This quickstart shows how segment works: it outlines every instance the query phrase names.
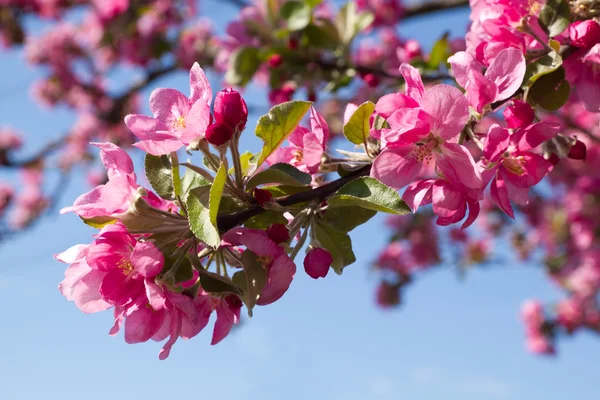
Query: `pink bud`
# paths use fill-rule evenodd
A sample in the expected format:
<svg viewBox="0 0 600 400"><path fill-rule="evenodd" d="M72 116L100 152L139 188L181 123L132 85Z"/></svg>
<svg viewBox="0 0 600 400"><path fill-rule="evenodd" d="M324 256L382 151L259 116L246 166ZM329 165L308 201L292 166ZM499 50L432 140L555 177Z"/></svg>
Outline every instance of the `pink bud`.
<svg viewBox="0 0 600 400"><path fill-rule="evenodd" d="M324 277L326 276L333 261L331 254L327 251L321 248L312 248L306 256L304 260L304 267L307 274L314 279L318 279L320 277Z"/></svg>
<svg viewBox="0 0 600 400"><path fill-rule="evenodd" d="M364 75L363 79L367 84L368 86L372 87L376 87L378 86L380 82L379 78L375 75L371 73L367 73L369 74Z"/></svg>
<svg viewBox="0 0 600 400"><path fill-rule="evenodd" d="M572 24L569 29L569 35L573 46L584 48L592 48L595 44L600 43L600 24L592 20L587 20L585 21L578 21Z"/></svg>
<svg viewBox="0 0 600 400"><path fill-rule="evenodd" d="M206 140L210 143L216 146L220 146L228 142L233 135L233 131L231 127L226 123L215 122L209 126L205 134Z"/></svg>
<svg viewBox="0 0 600 400"><path fill-rule="evenodd" d="M247 121L248 113L247 107L245 102L239 93L232 88L228 88L217 93L214 105L214 109L215 121L228 124L231 128L240 130L244 129Z"/></svg>
<svg viewBox="0 0 600 400"><path fill-rule="evenodd" d="M279 54L273 54L268 60L268 64L270 68L274 69L280 67L283 61L283 60L282 56Z"/></svg>
<svg viewBox="0 0 600 400"><path fill-rule="evenodd" d="M278 244L283 243L289 240L289 232L287 228L284 224L272 224L266 231L268 237L273 241Z"/></svg>
<svg viewBox="0 0 600 400"><path fill-rule="evenodd" d="M379 306L385 308L389 308L400 304L400 290L398 286L390 284L384 281L385 282L381 282L377 289L376 294L376 301Z"/></svg>
<svg viewBox="0 0 600 400"><path fill-rule="evenodd" d="M523 128L529 125L533 122L535 115L533 110L530 105L522 101L518 100L514 100L512 105L508 106L504 111L503 115L508 124L508 127L511 129Z"/></svg>
<svg viewBox="0 0 600 400"><path fill-rule="evenodd" d="M254 192L254 196L258 204L262 207L268 202L272 200L273 196L272 193L267 190L263 189L256 189L255 187Z"/></svg>
<svg viewBox="0 0 600 400"><path fill-rule="evenodd" d="M581 160L585 161L587 152L586 145L582 142L578 140L576 142L571 148L567 156L569 158L577 160Z"/></svg>

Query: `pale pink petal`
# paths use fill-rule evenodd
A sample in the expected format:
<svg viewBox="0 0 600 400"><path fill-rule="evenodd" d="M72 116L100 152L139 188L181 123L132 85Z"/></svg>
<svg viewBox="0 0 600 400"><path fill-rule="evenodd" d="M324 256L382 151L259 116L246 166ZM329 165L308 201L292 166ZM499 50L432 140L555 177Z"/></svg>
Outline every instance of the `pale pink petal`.
<svg viewBox="0 0 600 400"><path fill-rule="evenodd" d="M176 151L180 149L184 145L180 139L171 139L164 137L157 140L146 140L135 143L132 145L138 148L149 154L157 156L169 154Z"/></svg>
<svg viewBox="0 0 600 400"><path fill-rule="evenodd" d="M109 179L116 173L132 176L134 176L134 170L133 163L130 157L123 149L112 143L102 143L92 142L91 144L101 149L100 152L100 158L108 173Z"/></svg>
<svg viewBox="0 0 600 400"><path fill-rule="evenodd" d="M514 212L511 205L508 197L508 193L504 181L501 176L497 175L492 181L490 188L490 193L492 201L503 211L510 217L514 219Z"/></svg>
<svg viewBox="0 0 600 400"><path fill-rule="evenodd" d="M430 204L432 201L432 192L431 188L436 181L432 179L427 180L421 180L410 184L403 193L402 198L412 210L413 213L416 213L419 207L422 205Z"/></svg>
<svg viewBox="0 0 600 400"><path fill-rule="evenodd" d="M166 308L166 302L167 298L161 287L154 282L153 279L145 279L144 281L146 297L147 297L149 304L154 310L160 310Z"/></svg>
<svg viewBox="0 0 600 400"><path fill-rule="evenodd" d="M387 119L391 129L383 129L381 132L382 147L385 147L389 144L395 144L401 146L417 142L428 135L430 131L429 123L426 121L427 117L424 112L417 108L400 108Z"/></svg>
<svg viewBox="0 0 600 400"><path fill-rule="evenodd" d="M126 125L140 140L155 139L156 135L173 136L168 127L161 121L155 118L143 115L135 114L128 114L124 120Z"/></svg>
<svg viewBox="0 0 600 400"><path fill-rule="evenodd" d="M510 132L496 124L493 124L489 129L487 137L485 141L484 151L484 155L487 160L491 162L496 162L501 155L505 152L509 145L510 141Z"/></svg>
<svg viewBox="0 0 600 400"><path fill-rule="evenodd" d="M180 92L174 89L160 88L153 91L150 96L150 108L155 118L156 118L165 124L172 131L178 124L180 117L185 117L189 110L188 98Z"/></svg>
<svg viewBox="0 0 600 400"><path fill-rule="evenodd" d="M130 260L136 272L145 277L153 277L160 273L164 264L164 257L161 251L151 242L138 242L132 252L130 258Z"/></svg>
<svg viewBox="0 0 600 400"><path fill-rule="evenodd" d="M454 188L448 183L442 180L438 180L432 187L432 201L434 213L440 217L447 218L452 217L462 212L464 217L465 199L464 194Z"/></svg>
<svg viewBox="0 0 600 400"><path fill-rule="evenodd" d="M509 47L499 52L487 70L485 76L497 86L498 90L495 101L503 100L514 94L522 84L526 68L526 62L524 57L522 51L513 47Z"/></svg>
<svg viewBox="0 0 600 400"><path fill-rule="evenodd" d="M188 145L193 141L199 138L203 138L211 120L210 111L210 107L205 103L201 101L197 101L191 108L185 119L186 128L184 130L181 136L181 140L183 144Z"/></svg>
<svg viewBox="0 0 600 400"><path fill-rule="evenodd" d="M468 73L472 70L481 71L483 67L475 58L468 53L462 51L456 53L448 59L449 64L450 63L454 77L457 82L461 87L465 88L467 83L469 79Z"/></svg>
<svg viewBox="0 0 600 400"><path fill-rule="evenodd" d="M302 160L306 166L308 173L313 174L317 173L321 164L321 160L323 155L323 146L319 139L313 132L308 132L303 138L303 158Z"/></svg>
<svg viewBox="0 0 600 400"><path fill-rule="evenodd" d="M422 108L431 118L431 129L433 133L446 140L457 136L463 129L469 117L468 101L459 89L449 85L442 84L435 86L428 91L422 101Z"/></svg>
<svg viewBox="0 0 600 400"><path fill-rule="evenodd" d="M343 123L346 124L354 113L358 107L359 106L353 103L348 103L344 112Z"/></svg>
<svg viewBox="0 0 600 400"><path fill-rule="evenodd" d="M117 306L114 310L114 323L109 332L109 335L113 336L117 335L120 330L120 329L125 317L124 312L124 308L122 307Z"/></svg>
<svg viewBox="0 0 600 400"><path fill-rule="evenodd" d="M212 101L212 89L208 80L204 72L196 61L191 68L189 77L191 94L190 93L189 102L192 104L199 100L202 101L208 105L210 105Z"/></svg>
<svg viewBox="0 0 600 400"><path fill-rule="evenodd" d="M441 154L436 154L436 161L437 165L444 174L446 178L455 184L462 185L472 189L477 189L483 187L483 182L478 168L470 152L464 146L454 143L444 142L441 147Z"/></svg>
<svg viewBox="0 0 600 400"><path fill-rule="evenodd" d="M497 88L495 84L478 71L471 70L473 71L469 71L469 80L465 86L467 98L470 104L477 112L481 113L484 106L492 103L497 96Z"/></svg>
<svg viewBox="0 0 600 400"><path fill-rule="evenodd" d="M407 63L403 63L400 67L400 71L404 78L406 87L405 91L407 95L413 99L418 103L421 104L422 101L425 94L425 89L421 77L419 70Z"/></svg>
<svg viewBox="0 0 600 400"><path fill-rule="evenodd" d="M126 343L131 344L144 342L150 339L160 328L163 322L166 313L163 311L156 311L146 307L141 307L136 310L126 317L124 326L125 330L124 338Z"/></svg>
<svg viewBox="0 0 600 400"><path fill-rule="evenodd" d="M61 253L55 254L54 257L57 260L61 262L70 264L80 260L84 255L85 250L89 247L89 245L79 244L73 246Z"/></svg>
<svg viewBox="0 0 600 400"><path fill-rule="evenodd" d="M387 185L395 189L399 189L411 183L416 179L422 168L422 163L417 161L412 153L417 150L415 145L409 145L398 147L388 147L379 154L374 161L372 166L370 175Z"/></svg>
<svg viewBox="0 0 600 400"><path fill-rule="evenodd" d="M317 112L315 108L311 106L310 111L310 117L311 131L315 134L319 141L323 146L328 142L330 133L328 126L324 118Z"/></svg>
<svg viewBox="0 0 600 400"><path fill-rule="evenodd" d="M551 139L557 135L560 130L560 124L551 122L542 121L529 126L524 129L516 148L520 151L526 151L534 148L546 141Z"/></svg>
<svg viewBox="0 0 600 400"><path fill-rule="evenodd" d="M383 95L376 103L375 112L380 115L386 119L390 117L393 113L399 109L407 107L410 108L416 108L419 104L412 98L404 94L396 93Z"/></svg>

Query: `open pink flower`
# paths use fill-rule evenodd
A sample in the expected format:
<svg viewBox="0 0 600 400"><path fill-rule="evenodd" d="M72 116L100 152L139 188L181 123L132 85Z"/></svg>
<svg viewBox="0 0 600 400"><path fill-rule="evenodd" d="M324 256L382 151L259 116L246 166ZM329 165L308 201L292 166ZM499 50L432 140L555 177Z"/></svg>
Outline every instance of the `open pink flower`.
<svg viewBox="0 0 600 400"><path fill-rule="evenodd" d="M454 73L455 78L459 85L465 88L467 98L471 106L480 113L485 106L494 102L503 100L514 94L520 86L524 78L526 66L525 59L521 51L515 48L506 48L498 53L483 75L482 71L483 65L466 52L459 52L448 59Z"/></svg>
<svg viewBox="0 0 600 400"><path fill-rule="evenodd" d="M222 238L224 244L234 246L243 246L256 254L259 258L260 263L269 271L267 283L263 289L257 302L258 305L266 305L274 302L283 296L289 287L296 271L296 266L282 247L270 239L265 231L257 229L239 228L234 228L227 232Z"/></svg>
<svg viewBox="0 0 600 400"><path fill-rule="evenodd" d="M465 217L468 205L469 213L468 217L460 228L465 229L473 223L479 214L480 210L479 201L483 198L481 189L470 189L462 185L441 179L430 179L415 182L408 186L402 198L415 213L420 206L432 203L434 212L438 217L436 222L438 225L445 226L459 222Z"/></svg>
<svg viewBox="0 0 600 400"><path fill-rule="evenodd" d="M514 218L514 213L509 200L514 201L519 204L527 204L529 187L536 185L550 170L552 164L541 156L530 151L545 141L550 139L558 133L560 125L548 122L540 122L516 131L512 136L508 130L495 124L490 127L484 148L484 156L489 163L493 163L491 168L486 169L485 175L490 176L495 172L491 186L491 196L493 201L508 215Z"/></svg>
<svg viewBox="0 0 600 400"><path fill-rule="evenodd" d="M211 121L210 108L212 97L212 89L203 71L196 62L190 70L190 89L191 93L189 97L174 89L160 88L153 91L150 97L150 108L154 117L136 114L130 114L125 117L125 122L128 127L140 140L135 146L150 154L161 155L175 151L197 139L202 138Z"/></svg>
<svg viewBox="0 0 600 400"><path fill-rule="evenodd" d="M272 154L266 161L270 165L278 163L287 163L294 166L300 170L313 175L318 172L321 163L321 159L329 139L329 129L327 124L323 117L318 113L314 107L311 107L310 121L311 129L298 126L287 139L292 146L281 147Z"/></svg>
<svg viewBox="0 0 600 400"><path fill-rule="evenodd" d="M128 154L123 150L117 146L111 143L91 143L100 148L100 157L107 170L109 180L106 184L98 186L91 191L82 195L75 200L73 206L64 208L60 210L61 214L72 211L83 218L91 218L101 216L106 216L115 217L126 212L135 196L138 187L132 161Z"/></svg>
<svg viewBox="0 0 600 400"><path fill-rule="evenodd" d="M373 162L371 175L389 186L399 189L414 181L422 170L423 164L434 161L449 181L458 182L469 188L480 188L483 182L470 153L464 146L449 141L461 133L469 117L468 104L463 94L456 88L445 84L437 85L426 91L418 70L407 64L403 64L400 69L406 81L406 95L397 94L381 97L376 106L376 112L386 118L391 129L382 129L378 135L382 143L383 150Z"/></svg>

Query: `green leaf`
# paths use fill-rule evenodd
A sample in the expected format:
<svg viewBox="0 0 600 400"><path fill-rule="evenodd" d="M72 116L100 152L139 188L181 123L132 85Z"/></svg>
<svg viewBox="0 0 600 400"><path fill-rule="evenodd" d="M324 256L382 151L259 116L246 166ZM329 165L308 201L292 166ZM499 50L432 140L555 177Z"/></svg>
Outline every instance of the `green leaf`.
<svg viewBox="0 0 600 400"><path fill-rule="evenodd" d="M112 224L117 223L118 219L106 216L107 217L99 216L97 217L90 218L86 218L80 217L80 218L85 224L94 228L101 229L106 226Z"/></svg>
<svg viewBox="0 0 600 400"><path fill-rule="evenodd" d="M352 243L348 234L336 230L330 225L321 221L319 221L313 226L315 238L318 241L319 245L330 253L333 259L332 267L337 274L341 274L344 268L348 265L355 263L356 259L352 249Z"/></svg>
<svg viewBox="0 0 600 400"><path fill-rule="evenodd" d="M210 182L205 178L199 174L188 168L187 168L181 180L182 192L181 197L183 202L187 202L187 199L190 192L192 190L199 187L209 186Z"/></svg>
<svg viewBox="0 0 600 400"><path fill-rule="evenodd" d="M190 227L191 230L198 239L207 245L215 248L219 246L220 242L220 238L219 233L215 225L211 221L209 208L204 205L196 193L194 191L190 192L186 203Z"/></svg>
<svg viewBox="0 0 600 400"><path fill-rule="evenodd" d="M541 28L551 37L557 36L565 30L569 26L570 11L569 2L566 0L547 0L540 12L538 19Z"/></svg>
<svg viewBox="0 0 600 400"><path fill-rule="evenodd" d="M450 46L448 40L449 33L445 33L433 46L432 48L427 66L432 69L437 70L441 64L445 64L445 63L449 56L451 51Z"/></svg>
<svg viewBox="0 0 600 400"><path fill-rule="evenodd" d="M357 34L368 27L374 20L374 14L367 12L357 12L357 7L355 1L350 1L341 7L336 18L336 24L342 40L344 44L349 45Z"/></svg>
<svg viewBox="0 0 600 400"><path fill-rule="evenodd" d="M570 94L570 86L568 82L565 78L565 72L563 68L559 68L553 72L543 76L535 82L529 91L528 100L531 104L536 104L548 111L556 111L567 102Z"/></svg>
<svg viewBox="0 0 600 400"><path fill-rule="evenodd" d="M269 191L273 196L275 198L312 190L312 186L297 186L279 185L277 186L263 186L261 189ZM301 204L296 204L299 205Z"/></svg>
<svg viewBox="0 0 600 400"><path fill-rule="evenodd" d="M216 165L219 166L220 164L220 159L217 155L210 153L203 158L202 162L205 167L211 171L216 172L218 168L216 168L212 165Z"/></svg>
<svg viewBox="0 0 600 400"><path fill-rule="evenodd" d="M341 42L336 27L330 23L319 23L309 24L304 30L303 34L309 48L310 47L320 49L335 50Z"/></svg>
<svg viewBox="0 0 600 400"><path fill-rule="evenodd" d="M268 210L260 214L249 219L244 223L244 227L248 228L259 229L265 230L274 224L283 224L287 225L288 223L287 219L283 216L283 212L279 211L272 210Z"/></svg>
<svg viewBox="0 0 600 400"><path fill-rule="evenodd" d="M378 213L377 211L364 208L357 206L350 206L346 207L329 207L324 213L323 220L330 224L335 230L342 232L350 232L355 228L365 223Z"/></svg>
<svg viewBox="0 0 600 400"><path fill-rule="evenodd" d="M312 180L310 175L301 171L289 164L283 163L277 163L265 170L258 173L251 177L246 186L247 190L250 190L262 184L269 183L277 183L292 186L305 186L310 184Z"/></svg>
<svg viewBox="0 0 600 400"><path fill-rule="evenodd" d="M174 200L173 172L171 163L167 155L157 156L147 154L145 158L145 171L147 179L155 192L161 197L168 200Z"/></svg>
<svg viewBox="0 0 600 400"><path fill-rule="evenodd" d="M367 101L359 106L354 112L347 122L343 127L343 134L349 141L355 144L366 144L367 138L369 137L370 127L370 119L375 109L375 104L369 101Z"/></svg>
<svg viewBox="0 0 600 400"><path fill-rule="evenodd" d="M215 228L217 227L217 218L220 204L227 176L227 170L226 172L225 164L221 164L221 166L217 172L210 190L209 202L210 216L210 221Z"/></svg>
<svg viewBox="0 0 600 400"><path fill-rule="evenodd" d="M321 4L323 0L303 0L303 2L309 6L309 7L314 8Z"/></svg>
<svg viewBox="0 0 600 400"><path fill-rule="evenodd" d="M530 86L536 81L540 78L545 75L553 72L559 68L562 64L563 60L560 54L556 52L551 52L539 58L527 66L524 82L526 82L526 86Z"/></svg>
<svg viewBox="0 0 600 400"><path fill-rule="evenodd" d="M229 278L220 275L213 272L208 271L202 268L198 268L199 276L202 289L207 292L212 293L231 293L242 296L242 292L238 286Z"/></svg>
<svg viewBox="0 0 600 400"><path fill-rule="evenodd" d="M245 86L252 78L262 63L259 54L259 48L247 46L248 47L242 47L236 50L230 57L228 69L225 76L225 80L230 84L238 86Z"/></svg>
<svg viewBox="0 0 600 400"><path fill-rule="evenodd" d="M268 280L268 269L266 268L260 263L258 255L249 250L245 250L242 255L243 271L236 272L231 279L236 286L240 287L243 293L242 299L248 310L248 315L252 317L252 311L260 295Z"/></svg>
<svg viewBox="0 0 600 400"><path fill-rule="evenodd" d="M308 4L298 1L289 1L284 3L280 10L280 14L283 19L286 20L288 28L292 31L297 31L305 28L310 23L312 16L312 12L311 8Z"/></svg>
<svg viewBox="0 0 600 400"><path fill-rule="evenodd" d="M255 154L250 152L244 152L240 157L240 162L243 175L243 176L247 176L251 168L255 167L256 158Z"/></svg>
<svg viewBox="0 0 600 400"><path fill-rule="evenodd" d="M371 177L360 177L346 184L331 197L327 201L328 205L341 207L346 206L358 206L372 210L401 215L411 213L410 209L395 190L385 185L376 179Z"/></svg>
<svg viewBox="0 0 600 400"><path fill-rule="evenodd" d="M290 101L275 106L270 110L268 114L262 116L258 121L255 134L264 142L257 164L257 168L279 147L298 125L308 110L312 103L304 101Z"/></svg>

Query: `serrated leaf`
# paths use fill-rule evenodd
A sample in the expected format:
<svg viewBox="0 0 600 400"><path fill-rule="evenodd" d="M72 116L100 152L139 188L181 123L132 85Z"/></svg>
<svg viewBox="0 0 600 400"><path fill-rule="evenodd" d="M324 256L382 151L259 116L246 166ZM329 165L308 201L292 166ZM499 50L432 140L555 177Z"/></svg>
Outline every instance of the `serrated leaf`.
<svg viewBox="0 0 600 400"><path fill-rule="evenodd" d="M343 127L343 134L349 141L355 144L366 144L367 138L369 137L370 127L370 119L375 109L375 104L369 101L363 103L357 108Z"/></svg>
<svg viewBox="0 0 600 400"><path fill-rule="evenodd" d="M568 82L565 78L565 73L563 68L559 68L553 72L538 79L533 85L529 91L527 101L534 105L536 104L548 111L556 111L568 101L570 93L570 86Z"/></svg>
<svg viewBox="0 0 600 400"><path fill-rule="evenodd" d="M555 52L551 52L539 58L527 66L524 82L526 82L526 86L530 86L538 79L545 75L553 72L559 68L562 64L563 60L559 53Z"/></svg>
<svg viewBox="0 0 600 400"><path fill-rule="evenodd" d="M188 194L189 196L190 191L196 188L210 185L210 182L205 178L199 174L188 168L187 168L181 180L182 192L181 197L183 202L187 202Z"/></svg>
<svg viewBox="0 0 600 400"><path fill-rule="evenodd" d="M569 2L566 0L547 0L539 14L538 21L541 28L551 37L555 37L564 31L569 26L570 11Z"/></svg>
<svg viewBox="0 0 600 400"><path fill-rule="evenodd" d="M439 68L442 63L445 63L449 56L451 51L450 46L448 39L449 34L445 33L440 39L436 41L432 48L430 55L429 60L427 64L428 68L435 70Z"/></svg>
<svg viewBox="0 0 600 400"><path fill-rule="evenodd" d="M258 255L249 250L245 250L242 255L243 271L236 272L231 279L236 286L240 287L243 293L242 299L248 310L248 313L251 318L252 314L252 310L256 304L259 297L268 280L268 269L266 268L260 263Z"/></svg>
<svg viewBox="0 0 600 400"><path fill-rule="evenodd" d="M319 243L319 245L330 253L333 259L332 267L337 274L341 274L344 268L348 265L355 263L356 259L352 249L352 243L348 234L336 230L330 225L324 222L320 221L313 226L315 238Z"/></svg>
<svg viewBox="0 0 600 400"><path fill-rule="evenodd" d="M280 10L280 15L287 23L288 28L292 31L297 31L305 28L310 22L312 17L312 13L311 8L308 4L298 1L293 0L285 2Z"/></svg>
<svg viewBox="0 0 600 400"><path fill-rule="evenodd" d="M224 164L222 164L214 178L210 191L209 202L210 216L210 220L212 224L216 229L217 225L217 218L220 204L227 176L227 172Z"/></svg>
<svg viewBox="0 0 600 400"><path fill-rule="evenodd" d="M283 212L279 211L272 210L268 210L260 214L249 219L244 223L244 227L248 228L265 230L274 224L283 224L287 225L288 223L287 219L283 216Z"/></svg>
<svg viewBox="0 0 600 400"><path fill-rule="evenodd" d="M246 188L250 190L262 184L271 183L278 183L283 185L296 186L305 186L310 184L312 180L310 175L301 171L289 164L283 163L277 163L251 177L247 183Z"/></svg>
<svg viewBox="0 0 600 400"><path fill-rule="evenodd" d="M262 140L264 144L257 162L257 168L279 147L298 125L308 110L312 103L304 101L290 101L275 106L270 110L268 114L262 116L258 121L255 134Z"/></svg>
<svg viewBox="0 0 600 400"><path fill-rule="evenodd" d="M168 200L174 200L173 172L171 163L167 155L156 156L147 153L144 164L146 176L154 191L161 197Z"/></svg>
<svg viewBox="0 0 600 400"><path fill-rule="evenodd" d="M410 209L395 190L385 185L376 179L371 177L360 177L346 184L331 197L327 201L328 204L335 207L352 206L358 206L372 210L401 215L411 213Z"/></svg>
<svg viewBox="0 0 600 400"><path fill-rule="evenodd" d="M252 78L262 63L259 54L259 48L247 46L237 49L230 57L228 69L225 75L225 80L230 84L238 86L245 86Z"/></svg>
<svg viewBox="0 0 600 400"><path fill-rule="evenodd" d="M191 191L186 202L189 221L190 229L198 239L207 245L215 248L219 246L220 242L220 238L219 233L215 225L211 221L209 208L204 205L198 196L194 191Z"/></svg>
<svg viewBox="0 0 600 400"><path fill-rule="evenodd" d="M376 211L356 206L349 206L347 207L329 207L324 213L323 220L330 224L335 230L342 232L350 232L355 228L365 223L378 213Z"/></svg>

